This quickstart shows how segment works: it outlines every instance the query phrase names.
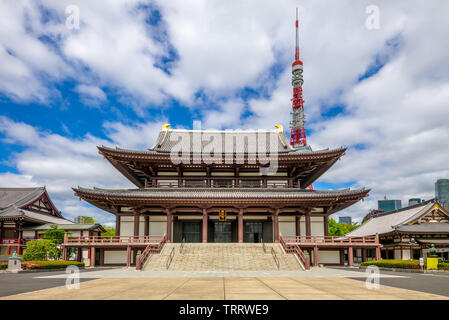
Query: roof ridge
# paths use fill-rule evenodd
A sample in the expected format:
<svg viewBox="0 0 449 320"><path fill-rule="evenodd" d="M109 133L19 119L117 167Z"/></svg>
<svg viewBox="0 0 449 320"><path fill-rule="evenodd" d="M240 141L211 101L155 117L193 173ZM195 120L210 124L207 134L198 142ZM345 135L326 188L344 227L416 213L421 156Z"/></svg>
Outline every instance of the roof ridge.
<svg viewBox="0 0 449 320"><path fill-rule="evenodd" d="M379 213L372 217L372 218L376 218L392 214L403 211L412 209L423 206L423 207L429 203L432 202L434 202L435 198L431 198L433 199L430 199L414 205L401 208L396 210L383 212Z"/></svg>

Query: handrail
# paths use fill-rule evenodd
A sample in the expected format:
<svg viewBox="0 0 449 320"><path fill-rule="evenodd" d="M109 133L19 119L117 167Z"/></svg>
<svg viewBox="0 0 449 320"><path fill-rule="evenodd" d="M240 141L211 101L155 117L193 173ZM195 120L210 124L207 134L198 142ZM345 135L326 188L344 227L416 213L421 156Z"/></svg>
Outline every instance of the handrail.
<svg viewBox="0 0 449 320"><path fill-rule="evenodd" d="M380 244L377 236L350 237L346 236L283 236L284 241L287 245L304 244L342 244L346 243L357 244Z"/></svg>
<svg viewBox="0 0 449 320"><path fill-rule="evenodd" d="M64 244L148 244L158 244L163 241L164 237L158 236L79 236L75 237L71 236L71 237L66 236L64 239Z"/></svg>
<svg viewBox="0 0 449 320"><path fill-rule="evenodd" d="M168 270L169 267L172 261L173 257L175 253L175 248L173 247L166 261L166 269Z"/></svg>
<svg viewBox="0 0 449 320"><path fill-rule="evenodd" d="M184 236L183 238L180 246L179 253L183 253L182 252L186 241Z"/></svg>
<svg viewBox="0 0 449 320"><path fill-rule="evenodd" d="M150 256L151 250L151 245L152 244L148 245L142 253L139 258L136 262L136 270L141 270L148 257Z"/></svg>
<svg viewBox="0 0 449 320"><path fill-rule="evenodd" d="M280 263L278 259L275 251L274 248L271 248L271 253L277 266L278 270L280 269Z"/></svg>
<svg viewBox="0 0 449 320"><path fill-rule="evenodd" d="M287 244L284 239L284 236L280 236L280 242L286 252L292 253L296 254L298 258L301 262L303 265L305 270L310 270L310 257L307 257L301 249L299 245L298 244L292 245L287 245Z"/></svg>
<svg viewBox="0 0 449 320"><path fill-rule="evenodd" d="M142 253L138 260L136 262L136 270L141 270L146 261L149 257L151 252L152 253L160 253L166 241L166 239L165 234L161 239L161 240L157 246L154 246L154 244L148 244L144 251Z"/></svg>
<svg viewBox="0 0 449 320"><path fill-rule="evenodd" d="M25 239L21 238L16 238L12 239L2 239L0 243L1 244L8 244L12 245L17 244L25 244Z"/></svg>

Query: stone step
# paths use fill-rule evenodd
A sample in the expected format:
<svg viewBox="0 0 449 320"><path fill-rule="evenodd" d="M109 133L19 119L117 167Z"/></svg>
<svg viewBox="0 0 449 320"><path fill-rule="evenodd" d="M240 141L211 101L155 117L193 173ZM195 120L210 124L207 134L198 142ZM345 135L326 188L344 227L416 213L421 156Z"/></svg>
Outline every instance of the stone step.
<svg viewBox="0 0 449 320"><path fill-rule="evenodd" d="M165 245L161 253L151 255L143 269L147 271L160 271L167 270L166 265L170 253L174 250L173 257L168 270L179 271L253 271L279 270L270 251L274 250L279 262L280 270L303 270L293 254L286 254L279 244L266 244L266 253L263 249L262 244L245 244L233 243L229 244L219 243L186 243L182 246L178 243L170 243Z"/></svg>

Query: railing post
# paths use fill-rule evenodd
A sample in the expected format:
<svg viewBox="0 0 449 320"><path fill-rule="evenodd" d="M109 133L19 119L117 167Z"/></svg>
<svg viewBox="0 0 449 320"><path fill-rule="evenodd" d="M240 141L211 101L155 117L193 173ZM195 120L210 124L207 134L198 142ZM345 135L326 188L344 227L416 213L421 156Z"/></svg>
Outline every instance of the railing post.
<svg viewBox="0 0 449 320"><path fill-rule="evenodd" d="M68 236L65 232L64 237L64 244L68 243Z"/></svg>

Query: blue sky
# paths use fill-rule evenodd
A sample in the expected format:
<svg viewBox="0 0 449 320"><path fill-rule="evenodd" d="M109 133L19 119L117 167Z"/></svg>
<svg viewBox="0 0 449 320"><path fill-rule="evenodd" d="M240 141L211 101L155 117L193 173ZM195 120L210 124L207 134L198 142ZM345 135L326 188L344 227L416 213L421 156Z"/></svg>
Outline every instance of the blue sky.
<svg viewBox="0 0 449 320"><path fill-rule="evenodd" d="M0 186L46 186L59 209L70 219L78 215L91 215L105 223L113 223L113 217L75 198L70 188L79 185L87 187L125 188L133 186L112 168L97 152L96 146L101 144L143 150L152 145L162 123L169 122L174 128L191 128L193 120L201 120L204 129L271 128L278 122L288 129L291 105L291 65L294 55L294 10L299 6L301 58L304 62L304 92L308 142L315 149L348 146L348 153L313 186L318 189L331 189L365 187L372 189L370 198L340 213L359 219L385 195L405 202L412 197L432 198L435 179L449 177L449 155L440 151L449 148L448 108L449 94L449 48L445 45L449 24L442 13L449 9L449 3L435 0L430 5L419 1L377 1L379 28L366 28L368 0L355 4L349 0L333 1L230 2L216 1L94 1L19 0L0 2ZM68 28L66 22L74 17L71 5L79 12L79 29Z"/></svg>

